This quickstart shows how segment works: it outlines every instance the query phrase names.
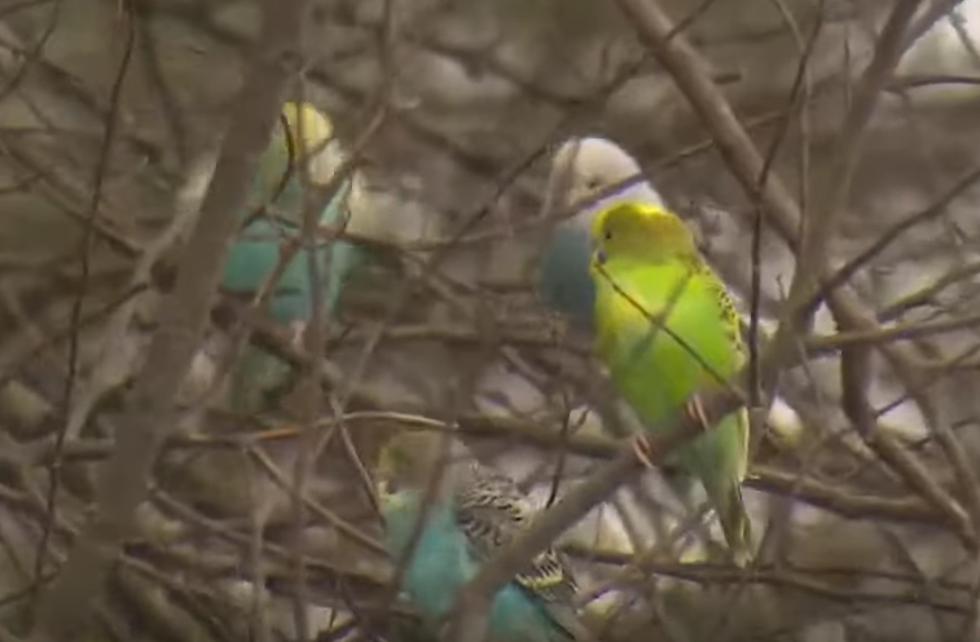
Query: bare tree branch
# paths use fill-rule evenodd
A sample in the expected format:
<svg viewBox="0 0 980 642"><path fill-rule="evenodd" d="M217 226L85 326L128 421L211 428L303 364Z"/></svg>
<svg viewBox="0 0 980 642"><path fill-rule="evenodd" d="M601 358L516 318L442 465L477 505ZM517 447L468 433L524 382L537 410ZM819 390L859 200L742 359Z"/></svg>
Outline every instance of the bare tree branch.
<svg viewBox="0 0 980 642"><path fill-rule="evenodd" d="M150 347L146 365L138 377L127 415L119 422L116 434L117 446L101 472L97 495L97 513L89 520L57 578L45 592L37 611L33 639L54 641L73 637L86 617L92 598L101 592L105 577L127 536L131 535L135 509L146 497L149 473L165 436L176 427L173 398L198 346L209 314L211 300L218 284L222 263L238 221L238 213L245 204L249 182L281 106L283 93L299 62L301 53L295 50L307 11L305 0L266 3L264 32L250 73L236 100L240 107L231 122L198 222L182 259L170 305L165 308L158 333Z"/></svg>

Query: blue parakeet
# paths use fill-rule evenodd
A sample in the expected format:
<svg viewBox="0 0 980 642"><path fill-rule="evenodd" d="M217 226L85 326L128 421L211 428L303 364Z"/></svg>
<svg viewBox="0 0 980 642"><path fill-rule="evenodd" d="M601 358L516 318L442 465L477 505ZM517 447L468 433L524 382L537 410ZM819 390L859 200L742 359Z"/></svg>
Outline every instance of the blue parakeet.
<svg viewBox="0 0 980 642"><path fill-rule="evenodd" d="M280 120L260 161L253 187L254 202L243 214L249 221L230 250L225 263L221 285L225 291L253 296L276 266L286 241L301 234L304 199L301 173L302 163L306 163L310 184L326 185L345 158L339 142L334 139L332 122L308 103L285 103ZM289 260L266 300L266 311L275 321L288 327L297 345L310 318L315 294L308 262L308 249L299 249ZM248 346L232 373L232 407L243 412L255 411L260 405L263 392L282 381L289 368L286 364L256 347ZM334 314L345 279L362 258L360 249L348 241L318 242L315 251L322 300L326 318ZM339 228L344 219L352 214L348 206L352 191L358 189L356 174L343 183L319 216L319 225Z"/></svg>
<svg viewBox="0 0 980 642"><path fill-rule="evenodd" d="M574 326L588 330L594 329L594 312L595 290L589 271L591 251L590 226L595 214L604 207L620 201L640 202L663 206L661 195L647 182L641 180L585 208L556 225L544 250L538 270L538 291L545 304L564 315ZM546 197L552 211L564 210L641 172L638 163L620 147L606 139L590 137L568 140L560 147L553 160Z"/></svg>
<svg viewBox="0 0 980 642"><path fill-rule="evenodd" d="M422 511L426 521L403 575L401 588L431 629L438 629L452 608L459 592L497 548L511 541L531 519L532 507L512 481L470 459L463 462L465 446L454 443L435 499L426 504L426 487L440 460L441 436L433 432L403 432L394 437L382 451L378 465L379 493L387 548L397 561L406 555ZM529 567L498 592L490 608L488 636L494 642L564 642L589 638L578 621L571 603L576 586L567 566L555 551L549 549L536 556Z"/></svg>

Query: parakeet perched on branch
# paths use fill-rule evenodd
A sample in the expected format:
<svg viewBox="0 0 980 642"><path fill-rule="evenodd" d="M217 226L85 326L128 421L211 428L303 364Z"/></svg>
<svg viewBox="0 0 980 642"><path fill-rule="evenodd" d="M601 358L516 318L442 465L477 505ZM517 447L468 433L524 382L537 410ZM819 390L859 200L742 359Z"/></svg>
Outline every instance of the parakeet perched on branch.
<svg viewBox="0 0 980 642"><path fill-rule="evenodd" d="M382 451L378 465L379 491L387 547L395 560L404 559L421 515L426 521L403 575L401 588L430 627L437 630L450 612L461 589L500 546L509 543L529 522L533 508L511 480L471 460L460 460L467 455L462 444L443 444L445 437L433 432L403 432L394 437ZM489 638L495 642L561 642L586 639L570 602L576 587L567 567L556 553L549 549L536 556L529 567L499 591L492 604L489 620ZM443 460L446 464L438 490L430 503L426 501L426 488ZM446 460L441 457L443 446L449 446Z"/></svg>
<svg viewBox="0 0 980 642"><path fill-rule="evenodd" d="M589 272L591 249L589 230L596 213L603 207L616 202L628 201L663 206L662 198L647 181L639 180L590 205L556 225L542 255L538 275L538 289L544 302L553 309L565 315L573 325L587 330L593 327L595 291ZM630 155L614 143L602 138L569 139L560 147L553 160L546 197L550 214L565 211L597 194L641 173L639 165Z"/></svg>
<svg viewBox="0 0 980 642"><path fill-rule="evenodd" d="M596 348L622 395L645 424L654 429L682 408L700 417L696 394L702 386L725 384L746 362L737 313L723 283L699 256L692 233L676 215L657 205L628 202L611 205L597 213L590 230L595 248L590 271L596 288L595 314L597 331ZM745 563L750 556L750 525L741 494L741 483L747 470L748 418L744 408L723 418L719 425L676 451L667 461L697 476L718 512L724 534L737 563ZM638 454L643 455L644 440L637 440Z"/></svg>
<svg viewBox="0 0 980 642"><path fill-rule="evenodd" d="M326 185L343 162L345 154L333 136L333 126L330 120L308 103L285 103L280 120L261 159L253 188L253 204L241 215L249 220L230 250L225 263L221 285L225 291L253 296L274 270L287 241L300 238L305 197L301 173L305 162L311 186ZM310 320L315 295L307 250L300 248L288 262L266 300L266 310L275 321L289 327L297 344ZM288 370L286 364L255 347L248 346L232 375L232 406L243 413L253 411L260 407L262 392L280 383ZM318 239L315 254L325 321L334 313L341 290L349 273L362 258L360 248L347 241ZM356 174L342 184L318 217L320 227L339 230L345 218L356 215L347 205L358 187Z"/></svg>

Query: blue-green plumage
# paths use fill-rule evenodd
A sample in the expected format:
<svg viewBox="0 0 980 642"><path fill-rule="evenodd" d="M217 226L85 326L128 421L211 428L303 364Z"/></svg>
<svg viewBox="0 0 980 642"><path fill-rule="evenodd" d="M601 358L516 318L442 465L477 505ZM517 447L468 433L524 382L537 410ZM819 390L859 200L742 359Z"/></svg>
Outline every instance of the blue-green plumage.
<svg viewBox="0 0 980 642"><path fill-rule="evenodd" d="M229 250L224 266L221 285L225 292L252 298L273 274L288 243L301 237L305 195L300 173L304 162L308 168L311 187L326 184L343 158L337 142L331 141L332 124L309 104L286 103L281 126L275 131L261 160L252 187L253 201L241 214L249 221ZM349 274L362 258L362 250L347 241L316 239L316 247L300 247L285 264L267 297L264 309L274 321L289 328L295 342L299 340L302 331L311 320L314 301L318 295L322 302L323 322L329 321L335 314L339 297ZM257 347L247 346L231 375L231 406L239 412L254 412L262 408L266 391L281 385L290 371L288 365ZM321 228L336 228L349 213L348 202L353 183L348 177L320 214L317 222ZM315 292L310 262L311 253L315 260L319 292ZM275 213L275 217L258 211L263 208ZM303 122L303 132L298 131L300 118Z"/></svg>
<svg viewBox="0 0 980 642"><path fill-rule="evenodd" d="M423 618L434 629L441 625L453 606L460 591L478 570L477 552L458 523L458 517L451 502L444 501L431 504L426 512L426 525L419 537L411 560L406 566L402 580L402 588ZM510 582L495 596L489 616L489 637L494 642L567 642L574 639L567 630L558 624L540 598L515 582ZM405 555L421 510L425 505L423 491L404 490L396 493L385 502L382 511L385 522L385 541L393 556L398 559Z"/></svg>
<svg viewBox="0 0 980 642"><path fill-rule="evenodd" d="M287 240L298 235L301 230L294 224L263 217L249 223L230 249L223 271L222 286L226 291L253 294L279 263L280 253ZM268 312L275 321L285 324L308 320L312 311L313 299L312 276L309 266L309 251L300 247L287 263L268 299ZM329 313L334 310L344 281L357 259L357 248L347 241L319 242L312 251L317 260L319 282L322 286L323 309ZM321 226L334 225L340 218L350 185L347 181L324 210L319 221ZM302 207L301 194L293 195L287 192L301 191L297 181L293 180L285 186L276 209L291 211Z"/></svg>
<svg viewBox="0 0 980 642"><path fill-rule="evenodd" d="M542 257L538 274L538 289L545 304L566 316L573 325L591 330L594 324L595 288L589 273L589 261L591 254L591 244L588 228L588 219L583 223L575 218L556 226Z"/></svg>
<svg viewBox="0 0 980 642"><path fill-rule="evenodd" d="M421 515L425 522L402 579L401 588L430 627L436 631L452 608L461 590L498 549L518 537L533 516L532 504L511 479L475 462L461 443L445 444L438 433L405 431L392 438L381 451L377 471L386 545L396 561L406 556ZM493 642L571 642L589 637L578 621L572 600L577 589L569 568L557 552L549 548L536 555L519 574L499 591L492 602L488 625L489 639ZM433 472L445 465L435 497L427 503L425 492ZM448 444L450 456L445 461L440 454Z"/></svg>

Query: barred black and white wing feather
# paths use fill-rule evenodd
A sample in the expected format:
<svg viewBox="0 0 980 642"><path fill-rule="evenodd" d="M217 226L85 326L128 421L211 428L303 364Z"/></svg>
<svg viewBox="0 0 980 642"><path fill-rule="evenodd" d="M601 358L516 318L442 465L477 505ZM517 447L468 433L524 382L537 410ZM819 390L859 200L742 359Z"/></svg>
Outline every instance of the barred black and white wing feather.
<svg viewBox="0 0 980 642"><path fill-rule="evenodd" d="M468 464L464 480L457 483L455 496L458 521L461 529L469 539L476 557L485 561L492 557L495 551L513 541L528 525L534 512L531 503L511 479L477 463ZM538 599L551 618L567 633L570 639L584 639L583 630L578 622L571 602L577 588L569 568L557 551L549 547L534 557L529 566L515 577L515 582Z"/></svg>

